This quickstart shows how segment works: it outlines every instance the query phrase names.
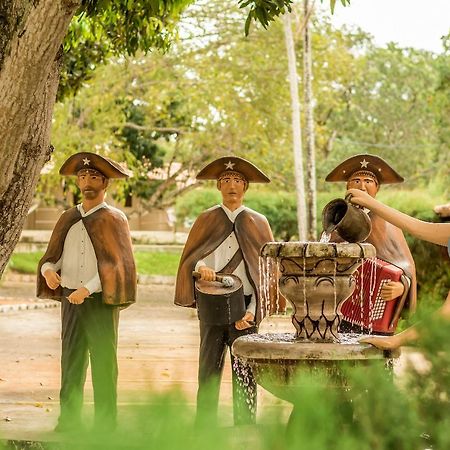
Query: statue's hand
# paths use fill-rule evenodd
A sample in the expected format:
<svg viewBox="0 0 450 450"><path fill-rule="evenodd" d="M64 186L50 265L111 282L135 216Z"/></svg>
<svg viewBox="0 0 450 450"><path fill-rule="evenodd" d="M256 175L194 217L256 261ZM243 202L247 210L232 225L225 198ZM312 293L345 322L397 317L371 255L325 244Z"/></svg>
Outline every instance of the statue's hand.
<svg viewBox="0 0 450 450"><path fill-rule="evenodd" d="M90 292L84 287L82 287L73 292L67 297L69 302L73 304L82 304L85 300L85 298L89 296Z"/></svg>
<svg viewBox="0 0 450 450"><path fill-rule="evenodd" d="M206 266L203 266L198 269L198 271L201 275L201 279L207 281L214 281L216 277L216 274L214 270Z"/></svg>
<svg viewBox="0 0 450 450"><path fill-rule="evenodd" d="M382 286L381 295L382 300L386 301L390 301L399 297L403 294L405 289L404 285L400 282L391 281Z"/></svg>
<svg viewBox="0 0 450 450"><path fill-rule="evenodd" d="M59 274L53 270L51 269L47 269L43 275L46 281L47 286L51 289L53 290L57 288L60 284L61 282L61 278Z"/></svg>
<svg viewBox="0 0 450 450"><path fill-rule="evenodd" d="M235 328L239 330L243 330L251 327L254 326L254 321L255 315L250 312L247 311L243 318L240 320L235 322Z"/></svg>

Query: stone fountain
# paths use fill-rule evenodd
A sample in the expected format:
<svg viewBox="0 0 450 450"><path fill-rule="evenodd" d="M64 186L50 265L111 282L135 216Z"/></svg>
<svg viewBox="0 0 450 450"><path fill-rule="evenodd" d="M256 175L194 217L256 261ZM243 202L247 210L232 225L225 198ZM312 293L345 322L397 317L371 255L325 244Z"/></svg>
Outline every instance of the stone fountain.
<svg viewBox="0 0 450 450"><path fill-rule="evenodd" d="M234 343L232 349L233 354L250 365L258 383L278 397L291 402L297 383L301 383L301 374L310 374L324 368L340 386L345 386L345 377L341 370L343 366L378 364L382 365L396 355L382 351L368 344L358 343L358 335L341 335L338 331L340 319L340 306L353 292L355 285L353 274L365 258L375 258L375 248L370 244L347 243L297 242L269 242L261 249L263 280L263 291L266 297L274 292L273 283L278 283L267 275L276 263L280 276L278 280L279 291L292 305L292 322L295 328L295 333L279 334L259 334L240 337Z"/></svg>

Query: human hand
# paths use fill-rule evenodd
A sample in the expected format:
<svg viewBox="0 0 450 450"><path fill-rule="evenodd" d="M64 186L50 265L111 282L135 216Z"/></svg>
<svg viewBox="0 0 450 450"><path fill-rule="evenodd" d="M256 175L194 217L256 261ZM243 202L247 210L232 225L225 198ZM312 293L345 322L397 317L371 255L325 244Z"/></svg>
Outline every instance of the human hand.
<svg viewBox="0 0 450 450"><path fill-rule="evenodd" d="M254 321L255 315L250 312L247 311L243 318L242 319L235 322L235 328L238 330L243 330L251 327L254 326Z"/></svg>
<svg viewBox="0 0 450 450"><path fill-rule="evenodd" d="M81 304L84 302L85 298L89 296L90 292L84 287L82 287L73 292L67 297L69 302L73 304Z"/></svg>
<svg viewBox="0 0 450 450"><path fill-rule="evenodd" d="M360 343L368 343L380 349L385 350L390 350L395 349L401 346L406 345L418 339L419 335L416 326L412 326L399 333L392 336L369 336L365 338L359 340Z"/></svg>
<svg viewBox="0 0 450 450"><path fill-rule="evenodd" d="M46 281L46 283L49 288L53 290L57 288L60 284L61 282L61 278L59 274L53 270L51 269L47 269L43 275Z"/></svg>
<svg viewBox="0 0 450 450"><path fill-rule="evenodd" d="M354 204L365 207L371 209L371 208L376 200L366 192L359 189L352 188L354 189L349 189L346 191L345 198L349 197L349 201L353 204Z"/></svg>
<svg viewBox="0 0 450 450"><path fill-rule="evenodd" d="M216 278L216 274L214 270L206 266L203 266L198 269L198 271L201 275L201 279L207 281L214 281Z"/></svg>
<svg viewBox="0 0 450 450"><path fill-rule="evenodd" d="M359 340L360 343L365 343L370 344L379 349L384 350L392 350L397 348L402 345L401 339L398 338L399 335L395 335L391 336L370 336Z"/></svg>
<svg viewBox="0 0 450 450"><path fill-rule="evenodd" d="M380 294L381 294L381 299L385 301L390 301L399 297L403 294L405 289L404 285L400 282L390 281L382 286Z"/></svg>

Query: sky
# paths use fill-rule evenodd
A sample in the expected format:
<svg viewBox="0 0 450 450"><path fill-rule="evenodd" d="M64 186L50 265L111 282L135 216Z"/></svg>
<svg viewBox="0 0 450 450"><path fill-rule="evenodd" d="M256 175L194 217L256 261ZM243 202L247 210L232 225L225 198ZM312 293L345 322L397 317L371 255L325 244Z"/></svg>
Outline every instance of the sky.
<svg viewBox="0 0 450 450"><path fill-rule="evenodd" d="M345 7L337 0L334 15L329 12L333 24L338 27L344 24L359 25L363 30L372 34L375 38L375 43L382 46L389 42L396 42L401 46L429 50L440 54L443 50L440 37L447 34L450 29L450 0L351 0L350 6ZM328 0L324 0L324 4L329 4Z"/></svg>

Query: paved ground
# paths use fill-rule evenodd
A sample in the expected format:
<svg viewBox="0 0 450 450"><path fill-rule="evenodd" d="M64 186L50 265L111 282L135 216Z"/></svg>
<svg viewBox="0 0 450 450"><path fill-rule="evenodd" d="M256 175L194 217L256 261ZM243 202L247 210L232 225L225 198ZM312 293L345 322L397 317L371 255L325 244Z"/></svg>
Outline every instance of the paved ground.
<svg viewBox="0 0 450 450"><path fill-rule="evenodd" d="M58 438L51 431L55 425L59 410L58 396L60 372L59 366L60 352L60 303L37 300L34 296L34 283L5 281L0 284L0 440L52 441ZM194 310L177 307L172 304L173 285L139 285L137 304L121 312L119 347L119 417L125 418L132 407L150 401L152 393L178 389L179 395L185 398L194 412L197 383L198 345L198 321ZM290 404L276 398L258 386L258 423L264 426L265 413L274 412L286 422L292 408ZM230 364L227 360L222 384L219 413L220 423L226 426L232 425ZM293 327L289 317L267 318L260 328L260 332L293 332ZM399 380L408 361L420 365L424 363L420 354L403 349L401 357L394 370ZM92 388L88 377L85 389L85 415L89 422L92 414Z"/></svg>
<svg viewBox="0 0 450 450"><path fill-rule="evenodd" d="M51 431L55 425L59 410L58 396L60 372L59 368L60 348L60 308L57 302L39 301L34 296L34 284L5 281L0 286L0 437L4 439L31 440L52 439ZM127 406L142 403L152 393L178 388L180 392L194 408L197 384L198 344L198 321L193 310L172 305L173 285L148 285L139 287L138 303L121 313L119 345L119 415L126 415ZM227 361L222 385L219 414L224 425L231 425L231 382L230 365ZM287 418L291 409L290 405L274 397L259 387L259 411L276 410ZM289 318L279 318L266 321L260 330L278 332L293 331ZM86 414L88 420L92 410L92 390L89 378L85 388Z"/></svg>

